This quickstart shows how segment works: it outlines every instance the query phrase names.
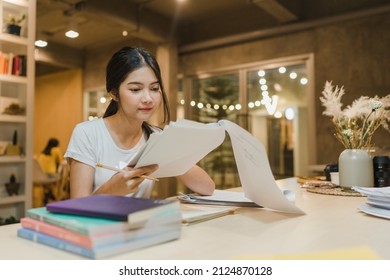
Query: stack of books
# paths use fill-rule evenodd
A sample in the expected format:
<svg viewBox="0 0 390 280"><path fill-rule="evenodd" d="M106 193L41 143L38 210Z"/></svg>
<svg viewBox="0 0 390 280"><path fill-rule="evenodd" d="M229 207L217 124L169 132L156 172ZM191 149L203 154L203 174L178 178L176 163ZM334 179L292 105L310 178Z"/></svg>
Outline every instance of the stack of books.
<svg viewBox="0 0 390 280"><path fill-rule="evenodd" d="M388 187L352 187L352 189L363 194L367 196L366 205L360 205L359 210L367 214L383 218L390 219L390 186Z"/></svg>
<svg viewBox="0 0 390 280"><path fill-rule="evenodd" d="M108 195L94 195L87 197L72 199L50 203L45 207L28 209L26 217L21 219L21 228L16 232L19 237L93 259L100 259L177 239L181 234L181 215L179 202L171 200L148 199Z"/></svg>

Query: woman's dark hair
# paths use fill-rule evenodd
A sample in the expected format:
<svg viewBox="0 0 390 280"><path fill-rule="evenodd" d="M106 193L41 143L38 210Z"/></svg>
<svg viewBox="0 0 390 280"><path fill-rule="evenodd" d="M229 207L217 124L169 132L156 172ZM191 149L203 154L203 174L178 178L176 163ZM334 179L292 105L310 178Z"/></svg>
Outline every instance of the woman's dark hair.
<svg viewBox="0 0 390 280"><path fill-rule="evenodd" d="M158 63L154 56L149 52L142 48L124 47L114 54L106 66L106 91L116 96L116 100L112 99L103 116L103 118L113 115L118 111L120 101L119 98L119 89L120 85L130 73L144 66L150 67L154 73L161 89L164 109L164 121L165 123L170 121L170 115L168 101L162 82L161 73ZM152 126L145 122L142 125L148 137L152 132Z"/></svg>
<svg viewBox="0 0 390 280"><path fill-rule="evenodd" d="M49 155L51 154L51 150L53 147L57 147L59 145L59 141L55 138L50 138L48 141L47 145L46 146L42 152L44 154Z"/></svg>

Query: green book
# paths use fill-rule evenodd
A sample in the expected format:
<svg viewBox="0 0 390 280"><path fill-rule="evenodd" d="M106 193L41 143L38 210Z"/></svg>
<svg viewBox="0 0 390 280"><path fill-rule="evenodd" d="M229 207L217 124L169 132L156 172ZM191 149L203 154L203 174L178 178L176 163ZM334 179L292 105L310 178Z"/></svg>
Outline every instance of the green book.
<svg viewBox="0 0 390 280"><path fill-rule="evenodd" d="M53 213L48 211L45 206L40 208L32 208L27 211L27 217L28 217L48 223L52 224L56 226L64 228L68 230L76 232L86 236L93 236L115 232L120 231L129 230L131 225L126 221L117 221L109 219L97 218L84 216L80 216L68 214Z"/></svg>
<svg viewBox="0 0 390 280"><path fill-rule="evenodd" d="M164 210L156 213L145 219L135 219L131 221L120 221L109 219L84 216L78 215L49 212L44 206L40 208L32 208L27 211L27 217L57 226L86 236L93 237L105 234L117 233L119 231L127 231L137 229L141 227L155 228L167 224L179 222L181 218L181 212L175 208L163 208ZM175 207L179 203L173 203Z"/></svg>

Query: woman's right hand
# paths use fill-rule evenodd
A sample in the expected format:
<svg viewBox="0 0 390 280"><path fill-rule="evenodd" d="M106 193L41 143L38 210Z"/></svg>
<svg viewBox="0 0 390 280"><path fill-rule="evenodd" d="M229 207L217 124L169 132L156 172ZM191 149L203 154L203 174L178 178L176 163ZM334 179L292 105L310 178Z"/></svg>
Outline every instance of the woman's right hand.
<svg viewBox="0 0 390 280"><path fill-rule="evenodd" d="M142 182L145 179L140 176L144 175L148 175L158 169L158 165L151 165L147 166L138 168L126 167L122 169L123 171L118 172L115 174L104 184L97 190L96 190L95 194L103 193L117 195L126 195L130 193L133 193L137 191L139 186Z"/></svg>

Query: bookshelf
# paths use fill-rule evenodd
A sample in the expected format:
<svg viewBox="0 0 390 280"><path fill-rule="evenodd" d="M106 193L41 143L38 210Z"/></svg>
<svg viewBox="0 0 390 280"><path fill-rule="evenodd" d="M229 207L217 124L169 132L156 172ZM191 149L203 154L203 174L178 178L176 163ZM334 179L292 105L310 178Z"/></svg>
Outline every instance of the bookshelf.
<svg viewBox="0 0 390 280"><path fill-rule="evenodd" d="M0 153L0 225L5 223L6 219L13 217L17 220L24 216L27 210L32 207L32 200L33 178L32 174L33 144L34 87L35 73L34 47L36 12L36 0L0 0ZM24 17L20 24L21 28L20 34L12 34L8 26L11 17L19 19ZM13 173L19 186L18 192L9 194L6 187Z"/></svg>

